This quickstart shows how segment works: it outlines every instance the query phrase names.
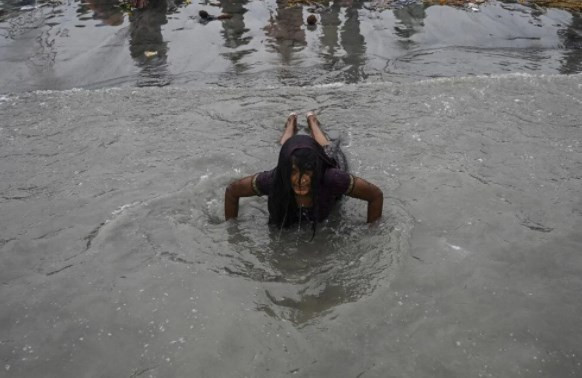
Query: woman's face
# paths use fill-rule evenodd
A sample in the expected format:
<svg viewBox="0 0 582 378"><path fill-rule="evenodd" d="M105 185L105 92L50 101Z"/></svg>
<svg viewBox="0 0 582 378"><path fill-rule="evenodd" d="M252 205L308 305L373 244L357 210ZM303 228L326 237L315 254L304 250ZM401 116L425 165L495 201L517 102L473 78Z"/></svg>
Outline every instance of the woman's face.
<svg viewBox="0 0 582 378"><path fill-rule="evenodd" d="M310 194L311 188L311 180L313 176L313 171L307 170L302 173L297 166L293 163L291 174L291 183L293 190L296 195L305 196Z"/></svg>

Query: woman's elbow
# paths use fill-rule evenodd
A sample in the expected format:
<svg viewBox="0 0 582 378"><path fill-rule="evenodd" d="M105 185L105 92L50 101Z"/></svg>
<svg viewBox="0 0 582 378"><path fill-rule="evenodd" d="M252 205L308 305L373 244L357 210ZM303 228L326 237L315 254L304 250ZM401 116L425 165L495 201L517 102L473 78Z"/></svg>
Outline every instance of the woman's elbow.
<svg viewBox="0 0 582 378"><path fill-rule="evenodd" d="M371 194L370 202L383 202L383 193L381 189L375 186L374 187L370 194Z"/></svg>
<svg viewBox="0 0 582 378"><path fill-rule="evenodd" d="M230 183L226 188L225 193L225 198L230 199L237 199L240 197L236 194L238 193L237 188L237 182L232 182L234 183Z"/></svg>

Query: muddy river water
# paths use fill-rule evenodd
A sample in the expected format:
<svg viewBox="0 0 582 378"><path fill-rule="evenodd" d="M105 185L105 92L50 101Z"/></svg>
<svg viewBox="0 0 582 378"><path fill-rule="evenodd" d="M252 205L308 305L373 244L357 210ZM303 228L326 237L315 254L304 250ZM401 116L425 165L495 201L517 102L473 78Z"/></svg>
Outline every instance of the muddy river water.
<svg viewBox="0 0 582 378"><path fill-rule="evenodd" d="M317 14L320 22L314 30L303 25L308 7L288 8L271 1L224 2L221 9L201 4L175 4L172 11L139 10L128 16L99 2L50 4L23 12L23 4L4 4L0 57L0 376L13 377L489 377L578 377L582 375L582 329L580 320L582 281L582 87L579 16L558 9L538 10L515 4L492 3L479 6L479 11L436 6L380 10L380 3L334 3ZM377 184L385 192L383 220L371 227L365 224L365 204L346 198L310 241L310 229L300 228L278 232L267 227L266 198L243 199L238 221L223 221L224 188L233 179L274 167L279 149L277 144L287 113L316 109L324 128L340 137L353 173ZM200 8L233 13L232 19L202 24L196 17ZM146 59L144 51L158 52Z"/></svg>

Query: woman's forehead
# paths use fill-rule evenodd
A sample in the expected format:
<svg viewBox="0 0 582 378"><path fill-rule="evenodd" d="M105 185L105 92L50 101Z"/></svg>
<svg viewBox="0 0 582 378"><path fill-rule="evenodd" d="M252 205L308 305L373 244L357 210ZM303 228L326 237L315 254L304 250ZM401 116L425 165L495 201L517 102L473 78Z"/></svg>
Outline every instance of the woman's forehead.
<svg viewBox="0 0 582 378"><path fill-rule="evenodd" d="M313 172L313 169L308 169L310 168L304 169L302 170L301 168L294 163L293 162L291 169L292 167L292 170L296 171L309 172Z"/></svg>

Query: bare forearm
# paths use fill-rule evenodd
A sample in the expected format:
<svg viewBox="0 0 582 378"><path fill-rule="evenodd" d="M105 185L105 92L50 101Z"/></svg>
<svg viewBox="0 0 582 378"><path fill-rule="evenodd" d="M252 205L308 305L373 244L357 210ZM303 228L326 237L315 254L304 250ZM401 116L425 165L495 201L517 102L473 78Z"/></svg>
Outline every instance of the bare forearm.
<svg viewBox="0 0 582 378"><path fill-rule="evenodd" d="M354 177L354 185L352 191L348 195L352 197L367 201L368 205L367 214L367 222L372 223L379 219L382 215L383 203L383 192L375 185L365 180L358 177Z"/></svg>
<svg viewBox="0 0 582 378"><path fill-rule="evenodd" d="M227 220L235 218L238 216L239 204L239 198L232 193L232 188L228 187L225 192L225 219Z"/></svg>
<svg viewBox="0 0 582 378"><path fill-rule="evenodd" d="M384 196L380 195L368 202L367 217L367 223L372 223L379 219L382 215L383 205L383 197Z"/></svg>
<svg viewBox="0 0 582 378"><path fill-rule="evenodd" d="M252 186L252 182L253 176L249 176L242 179L236 181L232 183L226 188L225 195L225 219L227 220L237 218L239 210L239 198L244 197L248 197L256 195L254 191Z"/></svg>

